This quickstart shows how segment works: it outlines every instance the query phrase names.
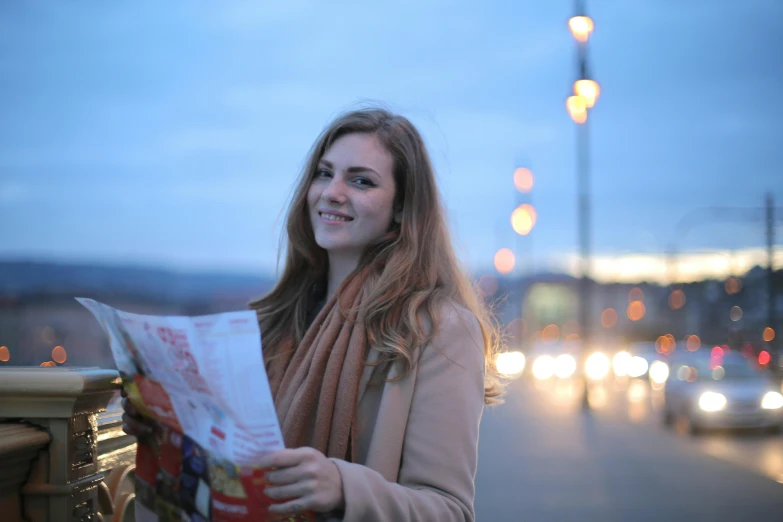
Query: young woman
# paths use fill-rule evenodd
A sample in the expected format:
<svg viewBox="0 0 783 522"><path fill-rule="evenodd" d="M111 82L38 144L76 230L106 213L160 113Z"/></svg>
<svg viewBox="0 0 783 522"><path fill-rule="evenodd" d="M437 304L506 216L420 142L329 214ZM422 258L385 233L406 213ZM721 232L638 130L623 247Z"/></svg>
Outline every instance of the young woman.
<svg viewBox="0 0 783 522"><path fill-rule="evenodd" d="M449 237L431 163L421 136L409 120L381 109L367 109L346 113L328 126L314 145L290 207L287 222L288 241L284 271L273 291L250 306L258 312L268 374L287 449L267 455L258 465L269 468L267 496L285 501L272 507L277 513L313 510L325 518L349 521L472 521L479 423L484 405L499 401L501 389L493 371L496 335L468 279L460 270ZM128 411L126 431L138 433L133 411Z"/></svg>

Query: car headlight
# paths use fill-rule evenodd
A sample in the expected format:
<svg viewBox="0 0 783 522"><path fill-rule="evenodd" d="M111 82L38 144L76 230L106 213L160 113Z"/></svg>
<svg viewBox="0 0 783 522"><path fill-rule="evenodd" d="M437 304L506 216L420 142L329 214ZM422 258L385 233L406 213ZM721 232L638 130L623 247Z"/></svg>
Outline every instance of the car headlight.
<svg viewBox="0 0 783 522"><path fill-rule="evenodd" d="M575 358L569 354L560 354L554 361L554 373L558 378L565 379L569 378L575 373L577 364Z"/></svg>
<svg viewBox="0 0 783 522"><path fill-rule="evenodd" d="M648 362L643 357L637 356L633 356L629 364L628 371L628 375L633 378L637 378L643 376L648 370Z"/></svg>
<svg viewBox="0 0 783 522"><path fill-rule="evenodd" d="M762 399L761 404L761 408L770 410L775 409L779 409L783 407L783 396L779 393L774 391L770 391L765 394Z"/></svg>
<svg viewBox="0 0 783 522"><path fill-rule="evenodd" d="M649 370L649 377L652 382L658 384L665 383L669 375L669 368L667 364L662 361L656 360L650 365Z"/></svg>
<svg viewBox="0 0 783 522"><path fill-rule="evenodd" d="M496 365L498 372L505 376L509 377L519 375L524 370L525 364L525 356L521 352L515 351L504 352L497 355L496 361Z"/></svg>
<svg viewBox="0 0 783 522"><path fill-rule="evenodd" d="M613 359L613 366L616 377L623 377L628 375L628 370L630 365L631 355L625 351L621 351L616 353Z"/></svg>
<svg viewBox="0 0 783 522"><path fill-rule="evenodd" d="M532 372L535 378L539 380L545 380L551 378L554 372L554 359L548 355L542 355L535 359L532 366Z"/></svg>
<svg viewBox="0 0 783 522"><path fill-rule="evenodd" d="M699 398L699 408L706 412L713 412L723 410L726 405L726 398L723 394L714 392L703 392Z"/></svg>
<svg viewBox="0 0 783 522"><path fill-rule="evenodd" d="M590 355L585 362L585 372L590 379L596 380L600 380L604 378L608 375L611 365L611 364L607 356L600 352L595 352Z"/></svg>

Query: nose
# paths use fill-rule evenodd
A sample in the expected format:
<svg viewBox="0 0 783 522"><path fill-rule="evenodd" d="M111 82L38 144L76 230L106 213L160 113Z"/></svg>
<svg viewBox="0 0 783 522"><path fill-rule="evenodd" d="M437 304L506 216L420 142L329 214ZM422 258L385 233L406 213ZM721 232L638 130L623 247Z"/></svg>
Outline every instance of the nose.
<svg viewBox="0 0 783 522"><path fill-rule="evenodd" d="M346 188L344 184L339 178L335 177L330 180L328 184L324 189L321 195L322 200L332 203L343 203L345 200L345 190Z"/></svg>

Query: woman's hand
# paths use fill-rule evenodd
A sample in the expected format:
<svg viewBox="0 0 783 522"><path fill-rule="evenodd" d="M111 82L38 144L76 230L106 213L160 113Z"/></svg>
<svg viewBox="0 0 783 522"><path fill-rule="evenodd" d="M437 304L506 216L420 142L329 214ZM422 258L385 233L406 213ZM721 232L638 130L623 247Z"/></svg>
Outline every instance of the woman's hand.
<svg viewBox="0 0 783 522"><path fill-rule="evenodd" d="M288 500L283 503L270 505L270 512L281 514L296 513L308 510L322 513L344 508L344 499L341 476L337 466L318 450L307 447L293 449L284 449L264 456L259 463L260 467L273 470L266 473L266 479L274 485L265 489L265 494L272 500Z"/></svg>
<svg viewBox="0 0 783 522"><path fill-rule="evenodd" d="M145 421L143 417L139 415L138 411L128 399L124 388L121 393L122 397L121 405L124 411L122 418L123 423L122 426L125 433L139 438L153 434L154 429L152 425Z"/></svg>

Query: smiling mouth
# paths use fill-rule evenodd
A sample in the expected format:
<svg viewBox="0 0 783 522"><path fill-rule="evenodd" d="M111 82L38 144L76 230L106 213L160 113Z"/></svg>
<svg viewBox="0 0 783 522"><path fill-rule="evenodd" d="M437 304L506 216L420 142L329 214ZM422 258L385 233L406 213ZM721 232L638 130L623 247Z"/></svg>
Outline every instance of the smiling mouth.
<svg viewBox="0 0 783 522"><path fill-rule="evenodd" d="M352 218L324 212L319 212L320 216L328 221L345 222L354 220Z"/></svg>

